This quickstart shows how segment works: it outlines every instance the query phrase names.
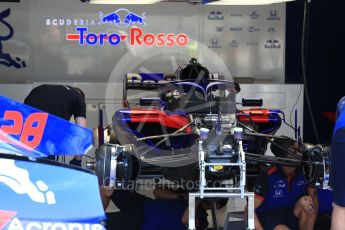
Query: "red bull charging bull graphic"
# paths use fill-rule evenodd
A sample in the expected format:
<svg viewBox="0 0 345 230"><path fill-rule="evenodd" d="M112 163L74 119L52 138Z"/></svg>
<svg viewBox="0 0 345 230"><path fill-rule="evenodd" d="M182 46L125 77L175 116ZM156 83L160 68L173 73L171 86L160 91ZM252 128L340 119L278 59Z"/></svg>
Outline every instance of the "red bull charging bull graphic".
<svg viewBox="0 0 345 230"><path fill-rule="evenodd" d="M10 8L7 9L0 12L0 32L1 30L0 37L0 65L3 65L7 67L13 67L17 69L24 68L26 67L26 62L19 57L16 57L5 51L4 48L3 43L7 42L11 40L15 33L13 28L11 24L7 21L7 17L9 17L11 12Z"/></svg>
<svg viewBox="0 0 345 230"><path fill-rule="evenodd" d="M110 24L120 28L129 28L128 34L124 32L118 33L119 32L108 33L98 33L92 32L88 26L81 26L79 23L76 29L76 33L70 33L66 34L66 40L71 41L78 41L79 45L86 46L101 45L108 44L113 46L117 46L123 41L132 46L180 46L182 47L188 45L189 39L188 35L181 33L177 34L171 33L146 33L139 26L146 26L145 19L146 15L144 12L140 15L123 8L122 8L107 14L99 12L99 21L97 25L101 26L104 24Z"/></svg>

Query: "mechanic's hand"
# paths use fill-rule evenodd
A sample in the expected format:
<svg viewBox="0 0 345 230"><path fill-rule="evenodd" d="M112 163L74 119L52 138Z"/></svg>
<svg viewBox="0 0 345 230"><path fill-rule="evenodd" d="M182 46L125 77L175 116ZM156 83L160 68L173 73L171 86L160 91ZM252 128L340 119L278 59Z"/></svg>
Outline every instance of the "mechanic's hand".
<svg viewBox="0 0 345 230"><path fill-rule="evenodd" d="M78 160L75 158L73 158L70 162L69 160L69 164L81 167L81 164L82 160Z"/></svg>
<svg viewBox="0 0 345 230"><path fill-rule="evenodd" d="M105 196L106 197L110 197L113 193L115 189L110 187L105 186L101 186L100 189L101 194Z"/></svg>
<svg viewBox="0 0 345 230"><path fill-rule="evenodd" d="M114 188L104 187L106 186L101 186L100 189L100 193L102 204L105 211L109 205L110 201L110 198L113 192L114 192Z"/></svg>
<svg viewBox="0 0 345 230"><path fill-rule="evenodd" d="M309 214L313 214L315 211L315 205L313 200L312 197L309 196L305 196L304 198L303 207L305 211Z"/></svg>

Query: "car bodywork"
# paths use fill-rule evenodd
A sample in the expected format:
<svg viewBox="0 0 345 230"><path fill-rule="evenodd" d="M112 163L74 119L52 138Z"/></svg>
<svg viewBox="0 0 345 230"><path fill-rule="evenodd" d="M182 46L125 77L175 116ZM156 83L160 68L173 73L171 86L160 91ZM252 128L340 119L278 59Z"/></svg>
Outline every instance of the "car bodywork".
<svg viewBox="0 0 345 230"><path fill-rule="evenodd" d="M241 91L239 84L221 79L221 74L210 74L210 79L203 79L177 80L176 76L159 73L130 73L125 76L123 83L123 103L125 108L116 112L113 117L113 127L118 144L125 145L132 144L135 157L140 158L145 164L162 166L170 172L177 168L181 169L198 161L197 150L197 141L199 137L195 129L203 127L213 130L215 134L210 142L221 144L227 138L223 135L216 135L227 128L229 133L233 132L232 127L237 126L241 127L246 126L256 133L272 135L280 128L282 121L280 110L266 109L261 108L237 109L236 94ZM267 137L253 136L245 136L243 145L246 152L264 155L268 142ZM138 97L141 90L153 92L150 97ZM253 162L254 168L258 165ZM178 174L176 178L182 176Z"/></svg>
<svg viewBox="0 0 345 230"><path fill-rule="evenodd" d="M76 229L99 230L105 227L99 223L106 218L100 198L97 178L93 172L82 168L52 161L42 158L53 155L82 155L88 151L92 145L92 131L5 97L0 96L0 205L0 229L58 229Z"/></svg>

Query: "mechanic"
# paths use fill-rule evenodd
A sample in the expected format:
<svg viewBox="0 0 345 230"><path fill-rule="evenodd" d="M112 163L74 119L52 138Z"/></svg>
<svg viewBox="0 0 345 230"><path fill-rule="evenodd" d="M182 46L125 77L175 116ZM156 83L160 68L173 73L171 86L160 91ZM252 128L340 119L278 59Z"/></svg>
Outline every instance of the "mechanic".
<svg viewBox="0 0 345 230"><path fill-rule="evenodd" d="M107 219L106 228L113 230L119 229L124 230L172 230L187 229L188 223L188 207L184 197L181 193L177 193L166 191L160 188L154 189L154 194L157 199L152 199L137 193L135 191L110 189L105 187L101 187L100 190L103 206L105 209L108 207L110 200L120 209L121 212L107 213ZM205 200L196 200L196 229L206 229L208 225L206 210L211 208L211 206L209 202Z"/></svg>
<svg viewBox="0 0 345 230"><path fill-rule="evenodd" d="M307 188L307 182L301 170L294 167L286 166L273 166L263 172L257 179L255 186L255 198L254 202L255 214L255 223L256 229L260 230L265 229L265 230L302 229L312 230L314 225L317 213L317 197L315 194L315 190L311 188ZM275 139L271 145L271 152L277 157L285 157L294 158L291 153L298 154L299 147L296 141L289 139ZM307 192L312 195L306 195Z"/></svg>
<svg viewBox="0 0 345 230"><path fill-rule="evenodd" d="M345 126L345 96L339 102L337 106L337 110L336 115L337 115L336 124L334 129L333 136L331 144L331 164L332 168L331 173L331 181L333 189L333 201L332 224L332 230L339 230L345 228L345 181L344 177L345 173Z"/></svg>
<svg viewBox="0 0 345 230"><path fill-rule="evenodd" d="M45 84L37 87L33 89L25 99L24 103L28 105L36 108L40 110L56 116L68 121L71 119L72 115L74 116L75 123L83 127L86 127L87 120L86 119L86 111L85 96L83 92L79 88L73 87L66 85L51 85ZM70 162L70 164L81 166L82 156L76 155ZM56 156L49 156L48 159L54 160Z"/></svg>

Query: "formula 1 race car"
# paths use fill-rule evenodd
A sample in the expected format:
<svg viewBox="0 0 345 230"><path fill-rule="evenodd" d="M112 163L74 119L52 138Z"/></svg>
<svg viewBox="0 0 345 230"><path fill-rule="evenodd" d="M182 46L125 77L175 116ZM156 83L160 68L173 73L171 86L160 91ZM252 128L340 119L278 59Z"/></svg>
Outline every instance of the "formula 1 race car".
<svg viewBox="0 0 345 230"><path fill-rule="evenodd" d="M237 109L236 94L241 91L238 83L225 80L221 74L212 74L193 58L189 64L178 69L175 75L167 75L160 73L127 73L123 82L123 104L125 108L116 112L113 117L113 127L116 139L115 144L122 146L121 151L130 153L134 159L130 162L140 162L140 176L151 175L157 175L174 180L182 180L199 179L199 154L200 148L199 144L201 133L207 129L207 137L203 142L203 147L206 152L206 162L216 164L206 168L206 177L213 180L217 179L224 180L236 176L239 170L234 167L220 165L223 163L230 164L238 162L238 149L242 147L247 156L247 162L246 171L247 177L256 176L261 166L257 161L250 161L251 157L265 155L267 144L282 124L284 116L283 111L261 108L263 99L242 99L241 105L253 107L241 110ZM234 135L236 128L243 129L242 143L239 147ZM102 146L98 152L103 154L112 151L104 149L110 146ZM150 97L141 97L143 91L148 92ZM102 174L102 178L112 178L109 174ZM101 159L103 165L104 155Z"/></svg>
<svg viewBox="0 0 345 230"><path fill-rule="evenodd" d="M257 162L303 167L308 181L318 186L328 185L329 171L324 168L328 156L323 148L314 148L302 150L305 156L303 160L294 153L289 153L297 159L279 158L264 155L266 150L267 143L273 138L287 138L274 136L284 120L283 111L258 108L262 105L262 99L242 99L242 106L251 106L256 108L241 110L237 109L236 95L240 90L239 84L224 80L220 74L210 74L206 68L192 59L189 64L177 70L175 76L168 76L161 74L130 73L125 76L123 86L123 104L125 108L118 111L113 116L112 124L116 141L111 144L102 145L96 152L96 161L95 168L100 184L107 186L121 188L126 188L130 182L143 176L163 178L189 192L189 229L195 229L194 215L195 198L226 198L235 197L248 198L247 229L254 229L254 194L251 189L255 178L259 172L260 166ZM131 94L130 90L156 91L156 95L148 97L142 97L140 93ZM249 171L253 171L254 178L249 178Z"/></svg>

